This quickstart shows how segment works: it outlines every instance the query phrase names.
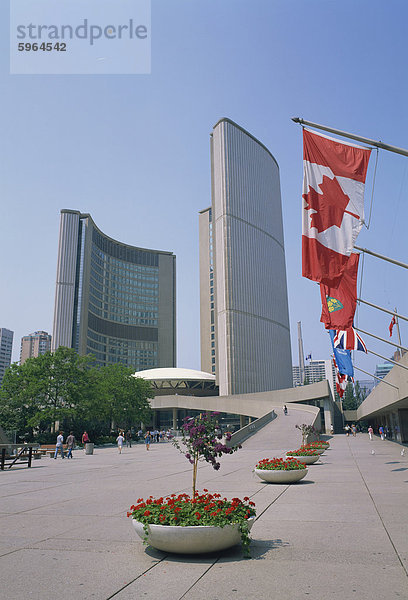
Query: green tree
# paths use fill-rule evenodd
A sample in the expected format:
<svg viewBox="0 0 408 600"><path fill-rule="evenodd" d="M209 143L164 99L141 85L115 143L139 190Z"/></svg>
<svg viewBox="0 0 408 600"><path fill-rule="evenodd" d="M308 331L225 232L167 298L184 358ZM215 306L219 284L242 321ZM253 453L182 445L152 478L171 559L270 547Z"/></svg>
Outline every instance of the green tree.
<svg viewBox="0 0 408 600"><path fill-rule="evenodd" d="M114 425L127 430L133 425L150 421L151 411L149 399L154 397L153 388L149 382L141 378L133 377L134 369L128 367L118 363L102 367L95 373L96 381L97 397L92 399L92 405L88 407L91 416L108 421L111 426Z"/></svg>
<svg viewBox="0 0 408 600"><path fill-rule="evenodd" d="M354 385L350 381L347 385L343 399L343 410L356 410L364 400L367 397L366 390L361 388L359 383L357 380Z"/></svg>
<svg viewBox="0 0 408 600"><path fill-rule="evenodd" d="M354 394L356 399L357 405L358 408L364 400L365 400L367 396L367 392L366 388L361 388L359 381L355 382L354 390Z"/></svg>
<svg viewBox="0 0 408 600"><path fill-rule="evenodd" d="M29 359L22 365L13 364L5 374L0 392L0 421L5 430L16 429L20 436L28 434L31 439L36 433L52 430L56 422L70 421L81 412L86 405L86 401L92 393L92 381L89 376L90 368L93 363L93 358L88 356L79 356L73 349L59 347L54 353L48 352L38 357Z"/></svg>
<svg viewBox="0 0 408 600"><path fill-rule="evenodd" d="M356 399L354 394L353 385L350 381L347 385L344 395L343 400L343 409L346 410L355 410L358 408Z"/></svg>
<svg viewBox="0 0 408 600"><path fill-rule="evenodd" d="M33 391L33 381L26 369L14 362L6 371L3 380L2 386L0 390L0 422L5 431L17 431L18 435L26 434L31 440L33 437L33 428L29 424L39 409L35 398L32 397Z"/></svg>

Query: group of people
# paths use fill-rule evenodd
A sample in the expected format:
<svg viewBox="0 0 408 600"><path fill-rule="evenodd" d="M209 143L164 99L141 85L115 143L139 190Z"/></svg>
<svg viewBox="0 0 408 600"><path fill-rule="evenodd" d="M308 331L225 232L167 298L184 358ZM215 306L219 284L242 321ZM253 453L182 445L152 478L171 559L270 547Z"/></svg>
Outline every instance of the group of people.
<svg viewBox="0 0 408 600"><path fill-rule="evenodd" d="M171 430L156 430L148 431L145 433L141 430L138 431L138 440L144 441L147 450L149 450L151 443L157 443L171 440L173 436ZM124 431L120 431L116 439L119 453L121 454L125 442L127 447L132 447L132 434L131 430L128 430L125 435ZM58 457L58 452L60 452L62 458L65 459L64 450L64 433L61 429L57 437L54 459ZM72 452L76 445L76 440L72 430L66 440L67 458L73 458ZM86 431L82 435L81 441L84 446L91 441Z"/></svg>
<svg viewBox="0 0 408 600"><path fill-rule="evenodd" d="M350 433L354 436L352 437L356 437L357 432L357 428L355 424L353 424L350 426L347 424L344 428L346 436L349 437Z"/></svg>
<svg viewBox="0 0 408 600"><path fill-rule="evenodd" d="M65 458L64 453L64 433L61 429L57 437L56 446L54 457L54 459L57 459L58 453L60 450L61 458L63 459ZM76 445L76 440L74 435L72 431L71 431L66 440L66 446L68 453L66 458L73 458L72 452ZM82 436L82 444L89 443L89 436L85 430Z"/></svg>
<svg viewBox="0 0 408 600"><path fill-rule="evenodd" d="M167 431L163 430L158 430L156 429L152 431L148 430L145 434L140 428L137 435L138 437L138 441L144 441L146 446L146 450L150 450L150 443L158 443L171 440L173 436L171 431L169 428ZM118 446L118 450L121 455L122 449L125 442L127 447L132 447L132 434L129 429L126 434L121 430L116 440Z"/></svg>
<svg viewBox="0 0 408 600"><path fill-rule="evenodd" d="M357 432L357 428L355 424L351 425L351 426L347 424L344 428L347 437L351 434L350 433L355 437ZM388 434L390 433L388 428L381 425L380 425L378 429L378 432L382 441L386 439ZM370 441L371 440L373 439L374 431L373 427L369 424L368 431L367 429Z"/></svg>
<svg viewBox="0 0 408 600"><path fill-rule="evenodd" d="M393 437L391 436L390 435L390 431L388 427L383 427L385 426L380 425L378 429L378 432L380 436L381 440L383 440L384 441L387 437ZM370 426L368 429L369 437L370 435L370 441L372 438L372 436L374 432L372 427ZM371 433L370 431L371 429Z"/></svg>

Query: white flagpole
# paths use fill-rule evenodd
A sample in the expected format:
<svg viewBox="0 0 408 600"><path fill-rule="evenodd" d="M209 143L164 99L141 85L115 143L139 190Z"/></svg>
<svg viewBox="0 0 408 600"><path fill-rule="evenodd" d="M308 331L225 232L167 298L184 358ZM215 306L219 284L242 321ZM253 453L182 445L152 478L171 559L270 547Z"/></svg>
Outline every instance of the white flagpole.
<svg viewBox="0 0 408 600"><path fill-rule="evenodd" d="M402 319L403 320L408 321L408 317L395 313L395 311L392 311L374 304L364 300L360 298L357 298L357 302L361 303L360 302L372 307L383 312L387 313L391 315L395 315L397 317Z"/></svg>
<svg viewBox="0 0 408 600"><path fill-rule="evenodd" d="M358 367L354 366L354 370L355 369L364 373L383 383L388 385L398 390L400 389L396 386L392 384L391 384L383 379L364 370Z"/></svg>
<svg viewBox="0 0 408 600"><path fill-rule="evenodd" d="M384 357L384 356L377 353L372 350L369 350L367 347L367 352L374 355L379 357L388 362L393 364L394 365L402 368L406 370L408 370L408 366L405 365L391 359Z"/></svg>
<svg viewBox="0 0 408 600"><path fill-rule="evenodd" d="M386 261L401 267L408 269L408 264L405 263L374 252L364 248L354 245L355 249Z"/></svg>
<svg viewBox="0 0 408 600"><path fill-rule="evenodd" d="M396 320L396 324L398 336L399 344L399 350L400 358L402 358L402 351L401 340L399 324L399 320L397 316L396 317L397 311L397 307L395 307L395 311L394 315ZM406 350L405 347L404 350Z"/></svg>
<svg viewBox="0 0 408 600"><path fill-rule="evenodd" d="M297 123L319 129L364 143L408 157L408 150L387 144L380 141L371 140L371 139L353 134L329 127L319 124L307 121L299 117L293 117L292 120Z"/></svg>
<svg viewBox="0 0 408 600"><path fill-rule="evenodd" d="M388 340L379 336L373 334L355 326L354 325L354 329L360 332L365 335L369 335L369 336L379 340L395 347L401 350L408 352L408 348L406 348L394 342Z"/></svg>

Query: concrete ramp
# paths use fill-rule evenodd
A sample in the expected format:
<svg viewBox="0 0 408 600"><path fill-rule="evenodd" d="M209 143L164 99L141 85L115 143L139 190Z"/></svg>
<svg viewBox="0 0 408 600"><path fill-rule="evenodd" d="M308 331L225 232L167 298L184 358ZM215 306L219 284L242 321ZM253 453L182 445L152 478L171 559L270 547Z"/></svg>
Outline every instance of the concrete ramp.
<svg viewBox="0 0 408 600"><path fill-rule="evenodd" d="M282 456L282 449L291 450L299 449L302 439L301 433L295 426L304 424L315 425L316 418L319 418L319 410L315 407L305 407L299 404L296 408L292 405L288 405L288 415L284 415L282 409L276 411L277 415L276 419L266 425L249 438L243 442L243 447L248 451L259 451L259 449L270 449L270 456ZM301 410L305 408L310 409L315 409L315 411L307 410Z"/></svg>

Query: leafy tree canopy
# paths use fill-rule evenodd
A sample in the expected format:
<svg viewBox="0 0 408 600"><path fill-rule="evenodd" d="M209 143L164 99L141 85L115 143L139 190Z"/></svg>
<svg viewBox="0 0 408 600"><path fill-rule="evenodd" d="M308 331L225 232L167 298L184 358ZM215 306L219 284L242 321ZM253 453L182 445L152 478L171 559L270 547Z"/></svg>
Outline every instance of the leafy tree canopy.
<svg viewBox="0 0 408 600"><path fill-rule="evenodd" d="M95 431L109 433L112 422L123 428L144 421L148 421L150 417L150 407L148 399L154 397L150 383L142 379L131 376L134 370L119 364L98 368L92 356L79 356L75 350L60 346L54 353L48 352L36 358L29 359L22 365L14 364L6 371L0 391L0 423L6 431L16 430L19 436L33 439L42 433L52 431L55 423L78 430L85 425L88 430L94 426Z"/></svg>
<svg viewBox="0 0 408 600"><path fill-rule="evenodd" d="M130 428L132 424L149 421L151 414L150 405L148 399L154 397L154 393L150 383L143 379L132 376L135 370L118 363L102 367L95 373L98 395L93 404L91 411L95 417L107 419L118 426L124 428Z"/></svg>

